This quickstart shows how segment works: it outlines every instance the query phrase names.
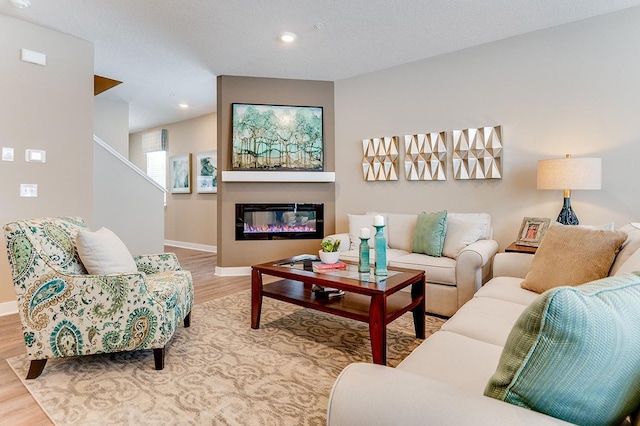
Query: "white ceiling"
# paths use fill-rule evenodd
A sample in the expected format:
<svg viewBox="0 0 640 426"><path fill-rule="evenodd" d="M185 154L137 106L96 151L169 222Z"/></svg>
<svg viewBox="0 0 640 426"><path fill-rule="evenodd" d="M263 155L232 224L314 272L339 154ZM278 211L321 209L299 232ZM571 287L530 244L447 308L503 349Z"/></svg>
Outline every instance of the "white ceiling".
<svg viewBox="0 0 640 426"><path fill-rule="evenodd" d="M124 82L99 96L129 102L131 133L216 111L216 75L230 75L334 81L529 32L639 5L639 0L243 0L31 0L31 7L17 10L8 0L0 0L0 13L67 33L95 43L95 74ZM284 46L277 38L282 31L293 31L298 37L294 45ZM178 109L181 102L191 105L187 110Z"/></svg>

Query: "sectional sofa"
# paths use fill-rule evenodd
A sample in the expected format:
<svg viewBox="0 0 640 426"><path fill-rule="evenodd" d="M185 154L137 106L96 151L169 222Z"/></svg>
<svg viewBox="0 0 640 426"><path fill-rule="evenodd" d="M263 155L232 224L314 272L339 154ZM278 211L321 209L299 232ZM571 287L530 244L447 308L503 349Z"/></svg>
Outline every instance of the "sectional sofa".
<svg viewBox="0 0 640 426"><path fill-rule="evenodd" d="M581 235L572 240L553 227L547 231L536 254L500 253L495 256L493 264L494 275L440 330L429 337L395 368L363 363L352 364L345 368L335 382L328 406L327 425L464 425L544 425L573 423L582 424L640 424L640 308L640 224L627 224L619 232L625 237L612 243L613 253L607 256L591 250L603 240L598 233L590 240ZM554 285L572 280L575 274L583 274L578 281L588 279L596 268L604 269L606 277L577 286ZM543 285L556 286L547 290L536 288L535 279ZM614 250L619 241L625 241L620 251ZM535 288L539 293L521 286ZM584 232L577 229L565 232Z"/></svg>
<svg viewBox="0 0 640 426"><path fill-rule="evenodd" d="M376 232L372 225L374 216L379 215L384 217L384 233L387 244L386 256L388 266L412 269L420 269L426 272L427 312L447 317L452 315L465 303L472 298L474 293L491 277L492 258L498 252L498 244L492 237L491 216L486 213L460 213L450 212L446 214L444 238L441 255L437 256L414 252L413 246L419 214L405 214L368 212L360 215L348 214L349 232L331 235L324 238L340 239L341 260L358 262L360 241L359 236L362 228L370 228L371 264L373 265L375 254L373 236Z"/></svg>

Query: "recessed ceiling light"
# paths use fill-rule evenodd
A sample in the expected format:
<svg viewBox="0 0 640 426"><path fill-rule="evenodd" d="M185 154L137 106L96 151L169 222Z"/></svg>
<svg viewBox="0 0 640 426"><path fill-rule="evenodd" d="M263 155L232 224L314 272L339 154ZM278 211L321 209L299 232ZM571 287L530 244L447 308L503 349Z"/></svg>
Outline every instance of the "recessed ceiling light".
<svg viewBox="0 0 640 426"><path fill-rule="evenodd" d="M185 103L181 103L180 105L179 103L179 107L182 109L186 109L189 108L189 105Z"/></svg>
<svg viewBox="0 0 640 426"><path fill-rule="evenodd" d="M29 0L11 0L11 2L13 6L18 8L21 9L27 8L31 4Z"/></svg>
<svg viewBox="0 0 640 426"><path fill-rule="evenodd" d="M291 32L285 32L280 35L280 40L283 42L287 43L291 43L295 41L297 37L297 35Z"/></svg>

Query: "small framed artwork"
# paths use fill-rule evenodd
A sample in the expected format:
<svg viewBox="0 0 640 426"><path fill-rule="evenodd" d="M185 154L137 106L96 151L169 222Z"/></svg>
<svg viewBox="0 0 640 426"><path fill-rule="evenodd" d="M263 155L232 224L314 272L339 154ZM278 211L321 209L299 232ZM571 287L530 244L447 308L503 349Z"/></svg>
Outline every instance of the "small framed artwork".
<svg viewBox="0 0 640 426"><path fill-rule="evenodd" d="M170 189L171 193L191 193L191 164L192 158L191 154L184 154L170 157Z"/></svg>
<svg viewBox="0 0 640 426"><path fill-rule="evenodd" d="M516 243L516 245L534 247L538 247L543 236L550 224L550 218L544 218L524 217L522 223Z"/></svg>
<svg viewBox="0 0 640 426"><path fill-rule="evenodd" d="M217 193L217 152L215 151L200 152L196 156L196 193Z"/></svg>

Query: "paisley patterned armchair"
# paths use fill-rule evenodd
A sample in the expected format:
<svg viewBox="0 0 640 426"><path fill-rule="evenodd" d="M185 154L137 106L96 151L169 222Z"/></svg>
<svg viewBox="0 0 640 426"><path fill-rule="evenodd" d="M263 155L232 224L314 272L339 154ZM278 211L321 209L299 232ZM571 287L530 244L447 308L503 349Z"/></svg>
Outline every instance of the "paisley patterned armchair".
<svg viewBox="0 0 640 426"><path fill-rule="evenodd" d="M48 359L53 358L136 350L153 349L156 371L164 368L165 347L181 321L189 328L193 296L193 286L190 272L182 269L173 253L139 256L134 257L138 273L89 275L79 257L75 244L77 232L88 229L81 218L65 217L28 220L6 224L5 229L8 256L11 268L27 353L31 363L26 379L33 379L41 374Z"/></svg>

